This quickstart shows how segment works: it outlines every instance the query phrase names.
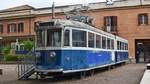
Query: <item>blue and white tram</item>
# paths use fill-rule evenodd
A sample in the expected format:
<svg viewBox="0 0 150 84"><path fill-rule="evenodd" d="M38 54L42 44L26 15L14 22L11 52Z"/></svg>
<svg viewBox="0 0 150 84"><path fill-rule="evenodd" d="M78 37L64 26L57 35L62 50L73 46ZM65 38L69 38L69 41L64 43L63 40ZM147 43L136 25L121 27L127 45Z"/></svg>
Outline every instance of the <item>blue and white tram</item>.
<svg viewBox="0 0 150 84"><path fill-rule="evenodd" d="M67 73L78 72L83 71L87 71L93 69L102 67L115 64L118 63L124 62L129 59L128 58L128 41L120 37L110 34L98 29L88 25L80 22L67 20L54 19L48 22L43 22L39 23L39 25L36 30L37 32L37 36L36 41L37 39L36 46L37 44L35 51L36 51L35 56L36 54L36 63L35 67L37 72L58 73L56 72Z"/></svg>

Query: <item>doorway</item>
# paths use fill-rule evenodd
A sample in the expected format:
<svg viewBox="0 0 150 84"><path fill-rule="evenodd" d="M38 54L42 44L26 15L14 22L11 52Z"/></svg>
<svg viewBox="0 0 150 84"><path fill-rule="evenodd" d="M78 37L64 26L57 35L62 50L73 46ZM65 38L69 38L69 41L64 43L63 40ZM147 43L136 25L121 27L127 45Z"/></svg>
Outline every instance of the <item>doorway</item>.
<svg viewBox="0 0 150 84"><path fill-rule="evenodd" d="M145 63L150 62L150 39L136 39L135 42L135 53L136 63Z"/></svg>

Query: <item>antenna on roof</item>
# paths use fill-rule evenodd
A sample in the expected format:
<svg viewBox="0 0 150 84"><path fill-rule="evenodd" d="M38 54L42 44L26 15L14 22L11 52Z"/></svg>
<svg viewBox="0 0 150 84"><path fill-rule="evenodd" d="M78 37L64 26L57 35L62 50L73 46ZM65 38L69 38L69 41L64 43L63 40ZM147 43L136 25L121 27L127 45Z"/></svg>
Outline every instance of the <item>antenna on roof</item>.
<svg viewBox="0 0 150 84"><path fill-rule="evenodd" d="M55 17L55 3L53 1L52 8L52 19L56 18Z"/></svg>

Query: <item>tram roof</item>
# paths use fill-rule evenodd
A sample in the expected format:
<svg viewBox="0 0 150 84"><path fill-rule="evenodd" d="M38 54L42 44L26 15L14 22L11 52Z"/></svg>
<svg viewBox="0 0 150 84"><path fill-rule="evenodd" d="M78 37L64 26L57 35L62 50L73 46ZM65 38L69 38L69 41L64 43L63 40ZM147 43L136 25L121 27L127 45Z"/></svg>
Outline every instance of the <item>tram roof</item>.
<svg viewBox="0 0 150 84"><path fill-rule="evenodd" d="M57 25L61 27L61 26L66 27L73 27L82 29L86 29L90 30L104 34L110 36L115 36L111 34L103 31L97 28L87 24L80 22L71 20L59 19L53 19L47 22L40 22L43 23L47 23L48 24L49 22L49 26L52 26L52 24Z"/></svg>
<svg viewBox="0 0 150 84"><path fill-rule="evenodd" d="M65 27L73 27L83 29L87 29L95 32L102 33L100 34L104 35L114 38L121 38L119 37L114 35L106 32L97 28L87 24L80 22L71 20L59 19L53 19L47 22L41 22L44 23L49 23L50 24L54 23L54 25L57 25ZM51 26L52 26L53 25L51 25ZM123 39L123 38L122 37L122 39Z"/></svg>

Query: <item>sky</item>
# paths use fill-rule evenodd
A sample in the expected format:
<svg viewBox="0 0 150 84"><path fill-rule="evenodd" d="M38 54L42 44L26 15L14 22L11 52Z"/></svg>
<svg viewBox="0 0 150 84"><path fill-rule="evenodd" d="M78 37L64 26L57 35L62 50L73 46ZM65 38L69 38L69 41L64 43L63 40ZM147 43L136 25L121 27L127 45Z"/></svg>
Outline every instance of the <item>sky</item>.
<svg viewBox="0 0 150 84"><path fill-rule="evenodd" d="M9 8L23 5L27 5L27 4L36 8L51 7L51 6L54 1L56 6L63 5L76 4L80 4L78 3L82 4L86 4L96 2L103 2L107 0L0 0L0 10L1 10Z"/></svg>

